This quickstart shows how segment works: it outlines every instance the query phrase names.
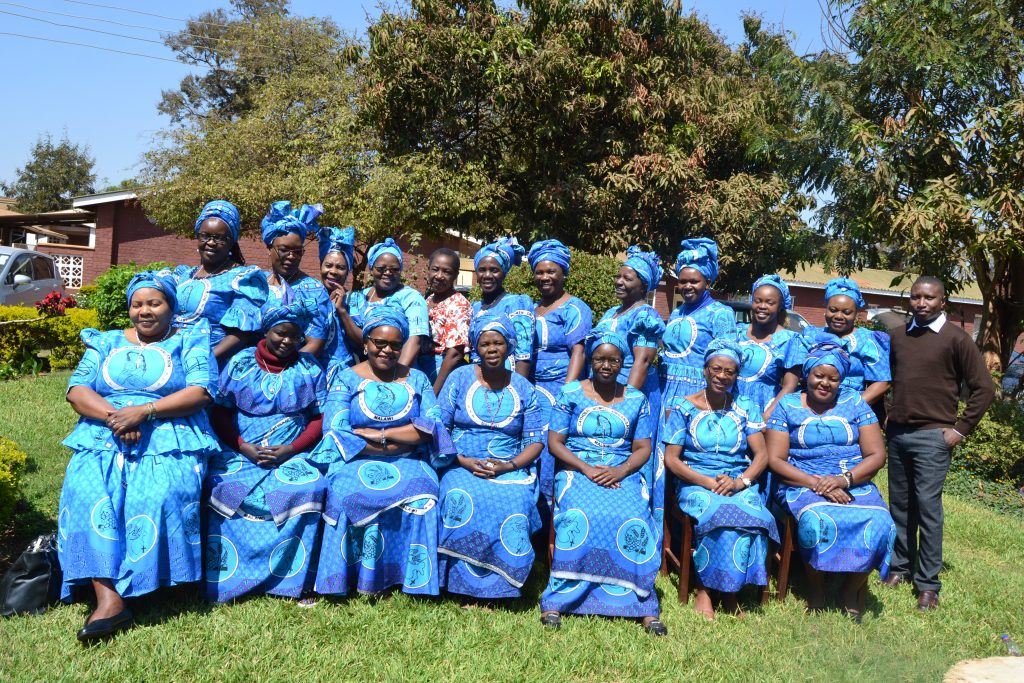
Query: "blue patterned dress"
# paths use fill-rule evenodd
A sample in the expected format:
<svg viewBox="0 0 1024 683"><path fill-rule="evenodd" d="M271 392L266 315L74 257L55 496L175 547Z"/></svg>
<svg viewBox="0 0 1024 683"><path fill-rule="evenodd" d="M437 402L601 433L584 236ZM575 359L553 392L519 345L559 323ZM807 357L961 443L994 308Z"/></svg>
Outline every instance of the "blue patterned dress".
<svg viewBox="0 0 1024 683"><path fill-rule="evenodd" d="M549 583L541 598L541 611L632 617L658 616L659 606L654 583L661 561L660 550L661 522L655 519L651 497L650 468L644 467L622 480L617 490L595 484L578 471L558 470L554 483L555 506L554 511L555 545ZM557 398L549 430L567 435L566 447L589 465L619 466L630 457L634 439L647 438L654 430L654 419L644 394L627 384L623 399L609 406L601 405L586 396L579 381L566 385Z"/></svg>
<svg viewBox="0 0 1024 683"><path fill-rule="evenodd" d="M81 416L74 430L62 443L73 451L61 493L58 518L58 551L63 573L62 598L69 600L72 588L94 578L108 578L122 597L138 597L164 586L198 581L201 577L200 494L207 459L219 450L205 411L201 410L189 416L141 422L141 441L126 447L102 421ZM122 331L83 330L81 336L87 350L69 382L69 390L79 385L91 388L116 408L144 405L188 387L200 386L213 395L216 391L216 363L211 353L208 328L196 326L142 347L129 341Z"/></svg>
<svg viewBox="0 0 1024 683"><path fill-rule="evenodd" d="M322 282L308 275L304 275L293 282L277 285L269 285L268 308L285 304L286 292L290 301L307 300L315 300L317 312L303 331L304 337L325 340L325 348L334 311L334 306L327 291ZM331 359L322 351L316 358L323 364Z"/></svg>
<svg viewBox="0 0 1024 683"><path fill-rule="evenodd" d="M592 328L592 311L586 303L572 295L566 302L542 315L535 315L534 356L532 366L532 375L542 412L542 423L546 426L550 419L550 413L556 397L565 383L573 348L584 340ZM551 500L555 463L547 447L545 434L543 439L544 447L540 459L540 492L546 499Z"/></svg>
<svg viewBox="0 0 1024 683"><path fill-rule="evenodd" d="M850 370L842 380L842 387L851 389L862 393L868 383L882 381L888 382L892 380L889 362L889 349L870 330L858 327L845 337L833 337L850 355ZM817 335L823 332L824 328L808 327L790 343L785 362L787 368L802 367L809 348L815 343Z"/></svg>
<svg viewBox="0 0 1024 683"><path fill-rule="evenodd" d="M204 593L207 599L222 602L253 592L298 597L312 589L326 485L318 464L308 453L297 453L278 467L262 468L234 450L235 444L231 444L211 459L204 488L204 499L210 509L206 525ZM302 352L295 363L277 374L266 371L257 363L255 346L236 353L221 373L218 404L235 411L235 420L241 439L250 444L275 445L292 443L320 413L319 405L326 397L325 374L313 356Z"/></svg>
<svg viewBox="0 0 1024 683"><path fill-rule="evenodd" d="M747 584L767 585L766 563L769 538L779 541L774 518L764 505L756 485L729 496L717 494L701 486L677 480L676 494L681 510L696 520L695 534L697 546L693 551L694 565L704 587L734 593ZM746 397L736 397L728 411L702 410L686 399L679 402L668 419L663 435L664 443L683 446L682 460L696 472L713 478L722 473L736 479L750 464L747 437L765 429L759 406Z"/></svg>
<svg viewBox="0 0 1024 683"><path fill-rule="evenodd" d="M352 291L348 296L349 313L360 328L367 316L367 312L374 307L386 302L399 307L403 310L408 320L409 328L409 336L422 336L421 344L428 348L432 342L429 321L429 313L426 301L420 293L407 285L404 285L383 299L370 302L369 297L373 290L373 286L360 290Z"/></svg>
<svg viewBox="0 0 1024 683"><path fill-rule="evenodd" d="M443 472L440 481L441 522L438 560L441 585L450 592L486 599L518 597L533 565L534 553L530 538L542 525L536 506L538 491L536 460L533 465L488 479L478 478L456 462ZM456 451L466 456L510 460L543 436L541 412L535 389L524 377L512 372L510 385L499 392L488 390L477 378L476 365L456 368L447 379L439 399L442 423L450 432Z"/></svg>
<svg viewBox="0 0 1024 683"><path fill-rule="evenodd" d="M182 265L175 268L172 274L177 281L177 308L175 325L186 329L200 324L209 328L211 348L215 348L225 336L225 328L236 329L245 332L258 332L261 327L260 309L267 301L269 289L265 274L256 266L237 266L221 273L203 278L195 278L199 267Z"/></svg>
<svg viewBox="0 0 1024 683"><path fill-rule="evenodd" d="M736 330L736 340L743 350L743 359L735 386L737 395L749 397L762 413L779 392L787 366L786 360L790 345L798 335L792 330L780 328L765 342L754 341L748 335L750 325L737 325Z"/></svg>
<svg viewBox="0 0 1024 683"><path fill-rule="evenodd" d="M804 561L817 570L831 572L863 572L878 568L884 580L887 574L896 531L887 507L876 486L869 482L847 490L854 500L848 504L835 504L803 487L790 487L778 481L777 500L796 520L799 551ZM854 468L862 459L859 443L860 427L877 423L875 415L856 390L842 390L834 408L820 415L803 406L800 393L788 394L781 399L767 424L769 429L788 433L790 440L789 463L811 475L837 475Z"/></svg>
<svg viewBox="0 0 1024 683"><path fill-rule="evenodd" d="M437 564L438 514L438 478L434 467L445 465L454 453L448 434L439 424L440 412L429 381L422 372L410 368L408 377L388 384L361 377L351 368L329 373L328 396L323 406L324 439L312 454L319 462L331 462L327 475L329 490L324 516L325 524L315 588L321 594L346 595L353 585L360 593L376 593L398 584L405 593L437 595L440 589ZM434 434L434 440L398 457L362 454L367 442L352 432L356 428L400 427L411 423Z"/></svg>
<svg viewBox="0 0 1024 683"><path fill-rule="evenodd" d="M347 337L336 309L328 294L329 311L325 312L327 316L326 335L323 348L317 358L323 368L328 368L333 366L352 367L358 360L358 351L353 349L353 345Z"/></svg>
<svg viewBox="0 0 1024 683"><path fill-rule="evenodd" d="M617 376L617 382L627 384L634 360L633 351L634 347L658 348L665 330L664 321L653 307L644 304L625 312L620 317L615 317L621 306L608 309L593 329L592 334L597 335L605 331L616 332L625 336L630 349ZM649 404L652 416L650 433L640 432L637 438L651 438L654 456L651 461L648 481L652 482L652 495L655 518L659 525L659 539L664 512L664 468L663 447L660 442L659 433L662 422L663 409L657 369L651 364L642 391Z"/></svg>
<svg viewBox="0 0 1024 683"><path fill-rule="evenodd" d="M534 330L534 302L526 295L518 295L505 293L497 302L485 310L504 314L512 321L516 334L516 346L507 363L508 368L514 369L514 362L531 361L533 354ZM478 317L484 310L482 301L476 301L472 303L473 317ZM471 348L470 353L472 363L479 363L480 359L475 348Z"/></svg>
<svg viewBox="0 0 1024 683"><path fill-rule="evenodd" d="M664 331L659 372L661 380L661 405L663 410L670 410L687 396L705 387L705 381L703 373L704 355L711 341L717 338L733 338L736 325L733 309L707 295L701 303L691 308L683 304L672 312Z"/></svg>

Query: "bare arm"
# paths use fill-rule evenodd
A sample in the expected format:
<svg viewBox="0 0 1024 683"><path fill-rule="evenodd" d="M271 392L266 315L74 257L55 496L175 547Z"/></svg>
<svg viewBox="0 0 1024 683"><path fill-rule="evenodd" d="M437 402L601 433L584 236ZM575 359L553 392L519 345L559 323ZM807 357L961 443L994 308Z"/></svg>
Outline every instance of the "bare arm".
<svg viewBox="0 0 1024 683"><path fill-rule="evenodd" d="M765 435L768 458L768 468L782 479L785 484L792 486L799 486L809 488L815 488L818 478L804 472L788 462L789 446L789 435L784 432L768 429Z"/></svg>
<svg viewBox="0 0 1024 683"><path fill-rule="evenodd" d="M110 403L91 388L83 385L73 386L67 393L66 399L77 413L83 417L100 420L106 420L108 414L116 410Z"/></svg>
<svg viewBox="0 0 1024 683"><path fill-rule="evenodd" d="M634 361L627 382L636 389L642 390L647 378L648 371L656 356L657 350L651 347L633 347Z"/></svg>
<svg viewBox="0 0 1024 683"><path fill-rule="evenodd" d="M461 366L464 360L464 353L462 347L453 347L445 350L441 365L438 370L437 377L433 385L433 389L436 396L440 396L443 385L451 372L456 368Z"/></svg>
<svg viewBox="0 0 1024 683"><path fill-rule="evenodd" d="M325 340L318 338L314 338L308 337L306 343L300 350L300 351L312 354L314 356L320 353L324 346Z"/></svg>
<svg viewBox="0 0 1024 683"><path fill-rule="evenodd" d="M256 344L258 340L258 334L254 332L245 332L231 328L225 328L225 337L214 347L213 352L218 363L222 364L240 350Z"/></svg>
<svg viewBox="0 0 1024 683"><path fill-rule="evenodd" d="M531 361L515 361L515 371L523 377L528 379L530 374L531 368Z"/></svg>
<svg viewBox="0 0 1024 683"><path fill-rule="evenodd" d="M399 363L408 367L416 367L416 363L420 350L422 337L418 335L413 335L404 343L399 359Z"/></svg>
<svg viewBox="0 0 1024 683"><path fill-rule="evenodd" d="M870 382L861 395L864 401L870 405L881 399L889 389L891 383L886 381Z"/></svg>
<svg viewBox="0 0 1024 683"><path fill-rule="evenodd" d="M581 375L585 366L585 353L584 344L581 342L572 347L565 383L568 383L577 380Z"/></svg>

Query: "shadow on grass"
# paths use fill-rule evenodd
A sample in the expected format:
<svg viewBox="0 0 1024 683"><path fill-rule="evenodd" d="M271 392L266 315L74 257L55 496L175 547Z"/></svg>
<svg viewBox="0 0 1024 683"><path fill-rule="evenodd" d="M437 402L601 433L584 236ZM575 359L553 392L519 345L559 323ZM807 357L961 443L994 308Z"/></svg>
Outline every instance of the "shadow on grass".
<svg viewBox="0 0 1024 683"><path fill-rule="evenodd" d="M34 539L43 534L51 533L56 530L56 521L21 497L16 504L10 525L0 533L0 574L6 571L9 567Z"/></svg>

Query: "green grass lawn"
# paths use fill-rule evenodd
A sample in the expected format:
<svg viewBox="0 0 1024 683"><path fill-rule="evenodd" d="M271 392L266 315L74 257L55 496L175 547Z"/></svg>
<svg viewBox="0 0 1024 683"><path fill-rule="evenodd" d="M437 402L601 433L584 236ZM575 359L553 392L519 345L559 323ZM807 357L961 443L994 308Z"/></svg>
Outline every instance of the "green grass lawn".
<svg viewBox="0 0 1024 683"><path fill-rule="evenodd" d="M170 596L135 607L140 626L108 643L83 649L73 637L88 612L86 605L62 606L42 616L0 620L0 681L107 680L276 680L297 679L437 681L458 680L665 681L936 681L959 659L1005 654L996 637L1005 631L1024 643L1024 523L955 498L948 498L943 604L936 613L920 614L908 587L888 591L873 577L865 622L858 627L836 613L806 616L798 594L761 609L753 604L746 620L724 617L710 624L675 600L675 575L657 579L669 638L649 638L635 623L622 620L566 617L560 632L547 632L539 625L537 601L547 575L539 562L524 599L492 612L462 609L454 599L416 599L397 594L377 599L357 597L300 609L285 600L261 598L214 608L193 599ZM0 435L16 440L31 457L22 500L11 531L0 537L0 569L36 534L54 529L60 485L68 453L60 444L75 420L63 397L67 374L0 383Z"/></svg>

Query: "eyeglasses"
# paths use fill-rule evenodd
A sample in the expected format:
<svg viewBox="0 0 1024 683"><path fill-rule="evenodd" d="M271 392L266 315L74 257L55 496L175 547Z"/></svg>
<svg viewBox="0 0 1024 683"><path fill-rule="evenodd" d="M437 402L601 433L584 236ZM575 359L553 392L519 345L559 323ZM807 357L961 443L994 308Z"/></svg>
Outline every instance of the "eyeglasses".
<svg viewBox="0 0 1024 683"><path fill-rule="evenodd" d="M615 358L592 358L591 363L594 367L599 365L604 366L617 367L622 365L622 360Z"/></svg>
<svg viewBox="0 0 1024 683"><path fill-rule="evenodd" d="M399 341L391 341L378 338L368 337L368 341L372 342L378 351L382 350L387 347L394 351L401 351L403 347L403 342Z"/></svg>
<svg viewBox="0 0 1024 683"><path fill-rule="evenodd" d="M230 237L226 235L218 235L200 232L197 236L198 241L202 243L210 243L221 246L227 245L230 241Z"/></svg>
<svg viewBox="0 0 1024 683"><path fill-rule="evenodd" d="M279 256L279 257L284 258L291 256L301 257L305 251L303 247L292 249L281 247L275 247L275 250Z"/></svg>
<svg viewBox="0 0 1024 683"><path fill-rule="evenodd" d="M380 275L391 274L398 274L402 269L398 266L377 266L373 268L374 272Z"/></svg>

